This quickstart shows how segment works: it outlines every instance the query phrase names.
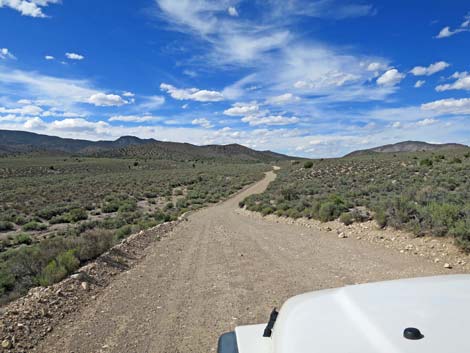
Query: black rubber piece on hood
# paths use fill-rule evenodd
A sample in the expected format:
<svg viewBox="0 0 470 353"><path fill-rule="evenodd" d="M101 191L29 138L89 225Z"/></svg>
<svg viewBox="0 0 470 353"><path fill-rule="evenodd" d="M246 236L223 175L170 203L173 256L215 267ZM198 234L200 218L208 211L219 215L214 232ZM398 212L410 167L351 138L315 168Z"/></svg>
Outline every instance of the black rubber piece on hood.
<svg viewBox="0 0 470 353"><path fill-rule="evenodd" d="M268 323L264 331L263 336L264 337L271 337L272 333L272 330L277 319L279 313L278 312L276 309L277 308L274 308L270 315L270 318Z"/></svg>

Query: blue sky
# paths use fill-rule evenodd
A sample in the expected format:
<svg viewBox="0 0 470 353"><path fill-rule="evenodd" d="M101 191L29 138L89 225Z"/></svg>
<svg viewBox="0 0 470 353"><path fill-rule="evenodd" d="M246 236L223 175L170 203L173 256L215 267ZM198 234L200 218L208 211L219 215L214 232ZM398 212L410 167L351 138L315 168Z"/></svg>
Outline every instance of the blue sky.
<svg viewBox="0 0 470 353"><path fill-rule="evenodd" d="M423 1L255 0L137 0L133 1L49 0L0 0L0 129L14 129L67 137L94 139L114 139L122 135L134 135L144 138L205 144L239 143L253 148L313 157L340 156L352 150L410 139L434 142L451 142L470 143L470 5L468 1Z"/></svg>

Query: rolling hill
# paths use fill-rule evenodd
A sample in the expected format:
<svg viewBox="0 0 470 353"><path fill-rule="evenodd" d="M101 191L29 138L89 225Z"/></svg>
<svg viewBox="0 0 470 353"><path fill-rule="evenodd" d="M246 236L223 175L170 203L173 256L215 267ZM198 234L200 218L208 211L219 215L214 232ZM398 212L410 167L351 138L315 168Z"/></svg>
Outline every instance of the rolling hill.
<svg viewBox="0 0 470 353"><path fill-rule="evenodd" d="M429 151L450 150L464 148L468 148L468 146L461 144L454 143L438 144L433 144L424 142L416 141L406 141L397 143L385 145L369 149L359 150L352 152L343 157L350 157L380 153L391 153L410 152Z"/></svg>
<svg viewBox="0 0 470 353"><path fill-rule="evenodd" d="M199 146L187 143L167 142L150 139L143 139L133 136L124 136L112 141L94 141L64 138L21 131L0 130L0 154L4 155L29 153L62 154L69 154L86 156L101 157L147 158L177 160L200 159L224 159L254 161L270 161L294 158L270 151L257 151L238 144L220 145L211 145Z"/></svg>

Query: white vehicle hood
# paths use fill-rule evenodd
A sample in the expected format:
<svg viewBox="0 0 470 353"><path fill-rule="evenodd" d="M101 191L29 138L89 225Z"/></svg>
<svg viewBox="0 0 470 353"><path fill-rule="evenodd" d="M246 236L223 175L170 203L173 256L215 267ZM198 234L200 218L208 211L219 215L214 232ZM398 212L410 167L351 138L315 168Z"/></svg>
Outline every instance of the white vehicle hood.
<svg viewBox="0 0 470 353"><path fill-rule="evenodd" d="M261 352L278 353L456 353L470 352L470 340L467 335L470 328L470 275L455 275L402 280L367 284L309 293L291 298L282 307L274 327L272 337L257 340L263 348ZM418 328L424 337L418 340L411 340L403 337L404 330L409 327ZM241 345L250 346L245 338L250 336L239 327ZM240 349L240 353L251 353L256 351ZM258 325L257 330L258 334L262 331Z"/></svg>

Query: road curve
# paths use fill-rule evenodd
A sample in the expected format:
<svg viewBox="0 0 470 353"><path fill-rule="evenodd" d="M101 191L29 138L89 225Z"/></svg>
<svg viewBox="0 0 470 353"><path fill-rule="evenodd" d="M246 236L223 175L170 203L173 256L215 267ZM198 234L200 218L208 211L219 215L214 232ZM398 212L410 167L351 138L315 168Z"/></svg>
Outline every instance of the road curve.
<svg viewBox="0 0 470 353"><path fill-rule="evenodd" d="M98 352L133 353L202 353L215 352L217 339L220 334L242 324L265 322L272 308L280 306L287 298L303 292L363 282L437 274L444 272L440 266L372 244L353 239L339 239L333 235L294 225L269 222L259 218L246 216L238 210L238 202L250 194L262 192L276 176L270 171L264 179L225 202L196 212L175 228L169 236L149 247L148 253L140 264L119 276L93 301L76 313L68 322L63 322L38 348L37 352L84 353Z"/></svg>

